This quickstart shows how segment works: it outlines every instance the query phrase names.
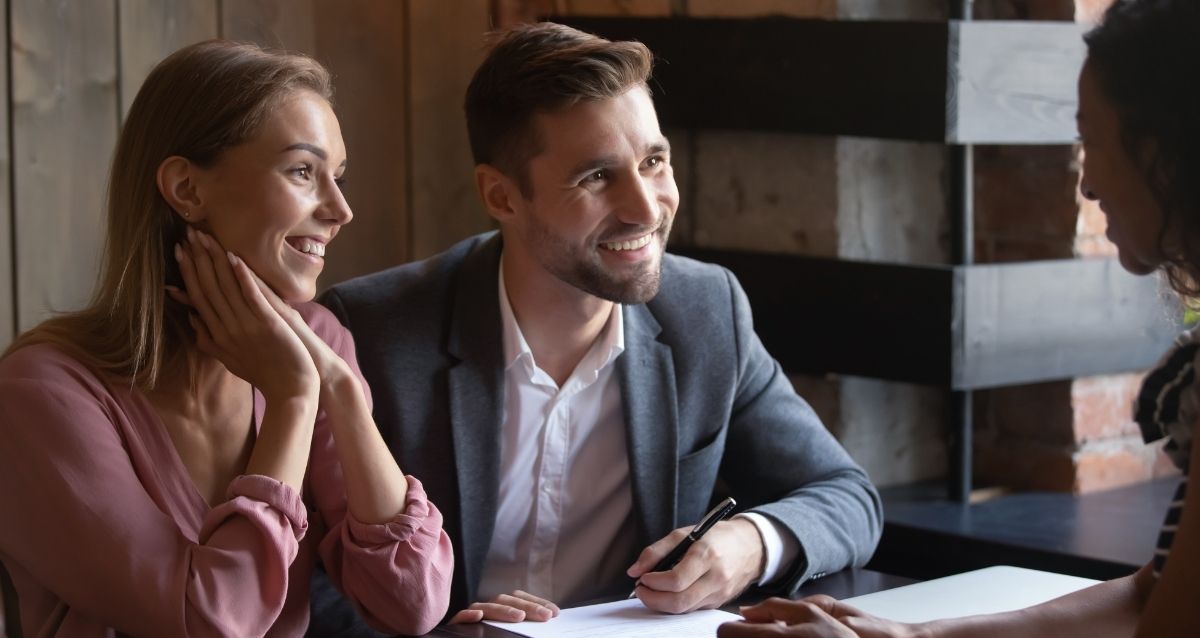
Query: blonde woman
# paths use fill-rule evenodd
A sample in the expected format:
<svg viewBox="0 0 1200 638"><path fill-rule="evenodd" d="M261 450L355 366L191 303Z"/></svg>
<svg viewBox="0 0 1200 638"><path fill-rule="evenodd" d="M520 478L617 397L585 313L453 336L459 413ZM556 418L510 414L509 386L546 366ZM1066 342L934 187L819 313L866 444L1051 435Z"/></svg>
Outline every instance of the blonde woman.
<svg viewBox="0 0 1200 638"><path fill-rule="evenodd" d="M13 576L25 635L302 635L308 624L308 583L317 559L372 626L390 632L418 634L430 630L447 611L453 557L440 512L426 498L420 482L402 474L374 427L368 390L359 373L350 336L327 311L310 303L327 246L352 216L340 188L347 162L326 70L309 58L212 40L183 49L160 63L148 77L129 112L114 157L108 193L106 253L98 289L87 309L49 320L18 338L0 364L0 560Z"/></svg>

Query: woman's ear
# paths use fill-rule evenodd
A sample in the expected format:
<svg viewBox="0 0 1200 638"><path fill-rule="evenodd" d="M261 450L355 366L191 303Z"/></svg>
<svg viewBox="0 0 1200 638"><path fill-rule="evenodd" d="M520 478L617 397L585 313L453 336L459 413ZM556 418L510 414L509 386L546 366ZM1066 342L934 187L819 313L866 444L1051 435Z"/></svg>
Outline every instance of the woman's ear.
<svg viewBox="0 0 1200 638"><path fill-rule="evenodd" d="M160 193L171 208L187 222L198 222L203 220L204 214L203 200L199 191L196 172L197 168L192 162L180 156L170 156L161 163L156 173L157 186Z"/></svg>
<svg viewBox="0 0 1200 638"><path fill-rule="evenodd" d="M520 198L519 191L514 183L496 167L486 164L480 164L475 167L475 176L476 186L488 214L494 219L501 224L511 221L516 215L515 200Z"/></svg>

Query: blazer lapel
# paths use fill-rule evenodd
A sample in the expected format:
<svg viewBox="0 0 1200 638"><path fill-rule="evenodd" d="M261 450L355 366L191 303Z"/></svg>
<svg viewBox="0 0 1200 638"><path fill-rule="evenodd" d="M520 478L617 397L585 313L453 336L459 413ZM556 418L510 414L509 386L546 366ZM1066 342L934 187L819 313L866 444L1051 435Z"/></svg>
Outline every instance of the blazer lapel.
<svg viewBox="0 0 1200 638"><path fill-rule="evenodd" d="M499 478L499 436L503 406L503 347L498 301L498 269L501 243L498 234L468 255L461 269L452 312L447 351L458 360L449 370L448 385L455 468L458 484L461 527L461 554L468 601L474 601L482 569L491 540L496 516Z"/></svg>
<svg viewBox="0 0 1200 638"><path fill-rule="evenodd" d="M678 423L676 384L671 347L656 340L661 328L645 305L624 306L625 351L617 362L627 435L633 502L641 523L642 540L644 545L660 539L676 526Z"/></svg>

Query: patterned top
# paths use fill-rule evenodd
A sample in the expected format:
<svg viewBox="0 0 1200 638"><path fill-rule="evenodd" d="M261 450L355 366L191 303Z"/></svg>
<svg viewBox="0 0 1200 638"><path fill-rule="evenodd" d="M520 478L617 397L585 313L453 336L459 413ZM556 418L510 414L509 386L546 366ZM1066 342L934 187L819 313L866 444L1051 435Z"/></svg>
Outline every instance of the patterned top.
<svg viewBox="0 0 1200 638"><path fill-rule="evenodd" d="M1183 333L1176 341L1175 347L1166 354L1146 377L1134 407L1134 419L1138 424L1146 443L1165 438L1164 451L1178 468L1187 476L1194 424L1199 413L1195 388L1196 374L1196 357L1200 349L1200 329ZM1186 481L1181 481L1172 500L1157 541L1153 562L1153 575L1159 577L1164 566L1181 516L1186 494Z"/></svg>

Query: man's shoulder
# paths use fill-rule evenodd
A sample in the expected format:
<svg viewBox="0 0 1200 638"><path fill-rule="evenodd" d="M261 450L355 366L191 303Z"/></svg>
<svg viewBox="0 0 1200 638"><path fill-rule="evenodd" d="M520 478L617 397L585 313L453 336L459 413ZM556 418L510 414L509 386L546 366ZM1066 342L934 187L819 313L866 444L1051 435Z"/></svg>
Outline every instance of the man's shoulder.
<svg viewBox="0 0 1200 638"><path fill-rule="evenodd" d="M357 277L333 286L321 296L320 301L328 306L340 306L343 311L366 311L383 306L393 307L398 305L411 308L415 305L426 305L450 293L454 281L467 258L495 237L495 231L473 236L459 242L443 252L428 258L396 266L374 273Z"/></svg>
<svg viewBox="0 0 1200 638"><path fill-rule="evenodd" d="M706 314L728 307L732 302L732 290L738 285L733 275L722 266L672 254L666 254L663 259L662 278L659 293L648 304L656 315L663 312L685 316L693 313Z"/></svg>

